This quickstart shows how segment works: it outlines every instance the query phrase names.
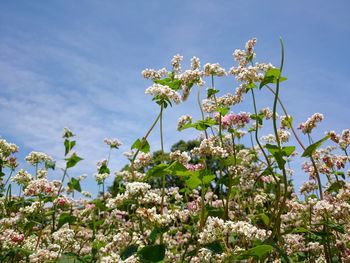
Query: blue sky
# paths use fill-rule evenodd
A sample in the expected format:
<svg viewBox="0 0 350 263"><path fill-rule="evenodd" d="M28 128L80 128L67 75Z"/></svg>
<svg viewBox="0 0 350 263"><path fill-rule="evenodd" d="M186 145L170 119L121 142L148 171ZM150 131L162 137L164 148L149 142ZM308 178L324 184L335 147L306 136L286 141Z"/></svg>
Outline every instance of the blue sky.
<svg viewBox="0 0 350 263"><path fill-rule="evenodd" d="M296 123L303 121L316 111L325 114L325 119L314 139L321 137L326 130L334 129L338 132L350 126L350 53L349 49L350 31L350 1L245 1L85 1L32 1L2 0L0 6L0 136L19 145L21 149L20 159L33 150L48 152L62 165L63 149L61 134L64 127L70 127L77 135L77 151L85 159L70 173L75 176L86 172L89 177L85 185L91 192L97 192L91 175L95 172L95 163L107 156L108 150L102 140L107 137L117 137L125 143L120 150L113 153L111 163L114 171L120 168L127 162L121 152L128 150L132 142L143 135L157 114L158 108L143 91L151 84L139 74L145 68L170 68L170 60L174 54L180 53L187 64L192 56L200 56L202 64L219 62L227 69L234 65L231 53L237 48L243 48L246 41L252 37L257 37L257 61L279 64L280 57L279 36L283 37L286 51L284 75L288 77L281 96ZM167 110L165 118L165 140L167 148L181 138L190 139L194 135L190 131L176 132L176 122L179 116L186 113L199 117L193 94L186 103ZM223 92L233 91L238 84L231 78L218 86ZM260 95L259 107L272 106L271 97ZM154 150L159 149L159 135L157 131L149 138ZM253 111L248 96L247 101L235 110ZM56 172L53 177L60 177Z"/></svg>

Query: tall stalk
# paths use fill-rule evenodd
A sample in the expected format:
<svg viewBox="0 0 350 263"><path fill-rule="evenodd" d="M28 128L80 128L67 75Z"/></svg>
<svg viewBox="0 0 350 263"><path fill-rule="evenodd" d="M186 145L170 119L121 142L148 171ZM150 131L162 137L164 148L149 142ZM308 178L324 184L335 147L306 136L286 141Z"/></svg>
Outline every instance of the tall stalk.
<svg viewBox="0 0 350 263"><path fill-rule="evenodd" d="M164 154L164 150L163 133L163 109L164 107L162 103L161 107L160 116L160 131L161 149L161 155L163 159ZM164 205L165 189L166 177L164 173L162 176L162 183L161 200L161 207L160 214L163 214Z"/></svg>

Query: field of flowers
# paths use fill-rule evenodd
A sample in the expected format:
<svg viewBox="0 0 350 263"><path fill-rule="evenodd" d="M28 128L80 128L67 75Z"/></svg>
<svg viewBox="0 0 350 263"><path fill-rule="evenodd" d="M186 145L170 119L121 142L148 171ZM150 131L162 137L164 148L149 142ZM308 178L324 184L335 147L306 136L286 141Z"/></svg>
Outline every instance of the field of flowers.
<svg viewBox="0 0 350 263"><path fill-rule="evenodd" d="M236 49L233 54L235 65L227 71L218 64L207 64L201 66L199 58L191 58L191 67L185 70L181 68L182 56L176 54L171 61L172 71L147 69L142 72L143 77L153 82L145 91L159 107L159 113L144 136L135 141L126 155L130 162L123 170L117 173L113 192L107 189L105 181L111 174L109 167L110 157L98 163L95 178L101 190L99 196L94 199L82 189L80 183L84 178L67 173L83 159L74 150L76 143L73 132L65 127L63 135L65 168L61 180L50 180L50 171L55 168L55 162L48 154L33 151L24 159L34 168L31 173L19 168L16 156L19 147L0 138L0 262L99 262L103 263L136 262L350 262L350 208L349 157L347 151L350 141L350 130L337 131L326 131L324 138L312 138L313 131L324 116L317 112L300 124L294 124L280 96L280 89L286 79L283 75L284 49L281 39L281 64L277 67L269 63L257 63L254 48L256 41L255 37L247 42L244 50ZM179 119L178 130L195 129L201 135L198 144L189 151L176 150L167 155L164 151L163 132L163 112L186 100L191 92L197 96L201 119L195 120L186 114ZM304 161L302 169L309 177L298 190L293 186L291 163L300 157ZM238 81L240 85L233 92L221 95L214 81L225 77ZM150 150L149 136L155 128L160 129L161 150L156 161ZM257 108L256 93L271 93L271 108ZM244 100L251 100L251 108L244 112L235 112L235 106ZM118 139L105 139L110 151L117 150L121 144ZM19 195L12 194L12 188L16 183L21 190ZM273 134L261 134L266 127L271 127ZM76 198L77 191L86 198ZM296 146L303 150L297 154Z"/></svg>

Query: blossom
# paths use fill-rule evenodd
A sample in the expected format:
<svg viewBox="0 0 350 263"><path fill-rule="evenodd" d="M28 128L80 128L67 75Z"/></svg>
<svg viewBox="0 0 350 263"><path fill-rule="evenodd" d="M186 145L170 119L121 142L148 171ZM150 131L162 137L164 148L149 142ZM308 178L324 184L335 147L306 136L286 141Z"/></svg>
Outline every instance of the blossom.
<svg viewBox="0 0 350 263"><path fill-rule="evenodd" d="M42 162L53 162L53 158L45 153L41 152L38 152L32 151L25 159L28 163L32 165L36 165Z"/></svg>
<svg viewBox="0 0 350 263"><path fill-rule="evenodd" d="M178 54L176 54L171 61L171 63L173 67L173 69L175 73L179 73L181 70L181 61L183 60L183 56L182 56Z"/></svg>
<svg viewBox="0 0 350 263"><path fill-rule="evenodd" d="M310 134L314 128L315 128L317 123L322 121L324 118L323 114L319 113L316 113L314 114L304 122L303 122L299 125L298 129L303 130L301 131L305 134Z"/></svg>
<svg viewBox="0 0 350 263"><path fill-rule="evenodd" d="M218 64L220 63L209 64L211 63L206 63L204 66L204 75L207 76L226 76L227 74L224 68L223 68Z"/></svg>
<svg viewBox="0 0 350 263"><path fill-rule="evenodd" d="M109 148L114 148L118 149L122 144L118 139L107 139L107 138L103 141L109 146L111 147Z"/></svg>
<svg viewBox="0 0 350 263"><path fill-rule="evenodd" d="M177 130L179 130L179 131L187 124L191 123L192 121L192 117L188 115L184 115L180 117L178 121Z"/></svg>
<svg viewBox="0 0 350 263"><path fill-rule="evenodd" d="M249 123L250 119L250 114L245 112L241 112L237 114L231 113L227 114L223 117L222 118L222 126L224 129L228 128L232 126L242 127Z"/></svg>
<svg viewBox="0 0 350 263"><path fill-rule="evenodd" d="M32 180L32 176L28 172L23 169L20 169L15 176L12 177L11 180L12 181L22 185L26 185Z"/></svg>
<svg viewBox="0 0 350 263"><path fill-rule="evenodd" d="M187 152L181 152L180 150L176 150L176 151L170 153L170 159L173 160L177 161L182 164L185 165L189 164L188 163L191 159L191 158Z"/></svg>
<svg viewBox="0 0 350 263"><path fill-rule="evenodd" d="M52 196L56 196L58 192L59 187L62 183L58 181L54 181L50 182L45 178L40 178L42 179L38 179L30 181L27 187L25 188L24 195L28 196L45 195Z"/></svg>
<svg viewBox="0 0 350 263"><path fill-rule="evenodd" d="M126 192L131 195L145 194L151 187L150 185L146 183L136 182L131 182L126 184Z"/></svg>
<svg viewBox="0 0 350 263"><path fill-rule="evenodd" d="M179 104L181 101L181 96L174 90L167 86L155 83L153 85L146 89L145 93L148 94L159 97L159 99L167 99L171 100L177 104Z"/></svg>
<svg viewBox="0 0 350 263"><path fill-rule="evenodd" d="M107 178L111 175L107 173L98 173L94 175L95 179L98 184L102 184L105 180Z"/></svg>
<svg viewBox="0 0 350 263"><path fill-rule="evenodd" d="M153 80L158 80L162 78L163 77L167 76L168 72L166 69L167 68L163 68L158 70L152 69L146 69L142 71L142 74L144 78Z"/></svg>
<svg viewBox="0 0 350 263"><path fill-rule="evenodd" d="M194 70L199 69L200 67L200 59L197 57L193 56L191 59L191 69Z"/></svg>

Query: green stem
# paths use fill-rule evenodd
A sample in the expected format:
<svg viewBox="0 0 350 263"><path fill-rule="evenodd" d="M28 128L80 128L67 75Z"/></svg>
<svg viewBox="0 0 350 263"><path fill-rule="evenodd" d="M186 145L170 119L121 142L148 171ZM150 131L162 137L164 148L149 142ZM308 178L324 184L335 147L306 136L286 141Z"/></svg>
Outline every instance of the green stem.
<svg viewBox="0 0 350 263"><path fill-rule="evenodd" d="M154 128L161 116L162 112L162 107L161 110L157 117L156 118L152 125L143 138L142 143L143 144L146 139L147 139L151 132ZM134 155L132 160L131 163L130 168L131 166L131 171L133 174L134 170L134 165L133 165L136 159L136 158L140 151L138 148ZM141 146L143 146L142 144Z"/></svg>
<svg viewBox="0 0 350 263"><path fill-rule="evenodd" d="M164 151L163 133L163 104L161 105L160 118L160 130L161 148L161 155L163 159ZM161 200L161 209L160 214L163 214L164 203L165 191L165 186L166 180L165 175L162 175L162 183Z"/></svg>
<svg viewBox="0 0 350 263"><path fill-rule="evenodd" d="M270 219L268 227L270 227L270 224L275 221L274 220L275 214L278 209L280 197L281 194L280 191L279 183L277 178L273 172L272 165L264 149L259 140L258 133L259 128L259 124L257 120L256 119L255 125L255 129L254 133L255 135L255 139L257 143L259 148L263 154L266 161L267 167L270 171L272 176L273 177L276 184L276 198L273 213L271 216L271 221ZM255 95L253 88L251 90L253 101L254 112L257 117L257 109Z"/></svg>
<svg viewBox="0 0 350 263"><path fill-rule="evenodd" d="M280 80L281 73L283 68L284 60L284 48L283 43L281 38L282 55L280 69L280 74L277 79L275 96L274 100L273 109L273 127L275 135L278 148L281 156L282 156L281 149L281 144L277 129L277 122L276 115L278 98L279 94ZM284 188L284 192L282 201L277 215L276 222L273 233L276 234L278 239L280 239L281 214L282 214L285 207L288 191L288 183L287 176L285 168L283 164L281 171L282 169Z"/></svg>
<svg viewBox="0 0 350 263"><path fill-rule="evenodd" d="M204 112L201 104L200 93L200 88L198 85L197 100L198 104L201 114L203 122L205 119ZM204 131L206 139L208 139L208 134L206 130L206 128Z"/></svg>

